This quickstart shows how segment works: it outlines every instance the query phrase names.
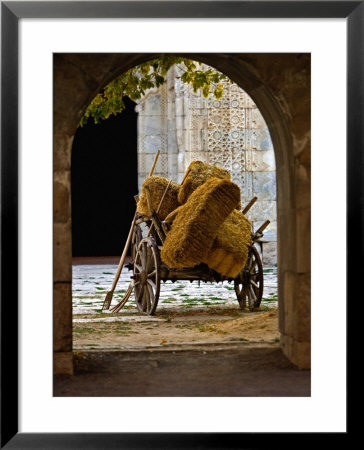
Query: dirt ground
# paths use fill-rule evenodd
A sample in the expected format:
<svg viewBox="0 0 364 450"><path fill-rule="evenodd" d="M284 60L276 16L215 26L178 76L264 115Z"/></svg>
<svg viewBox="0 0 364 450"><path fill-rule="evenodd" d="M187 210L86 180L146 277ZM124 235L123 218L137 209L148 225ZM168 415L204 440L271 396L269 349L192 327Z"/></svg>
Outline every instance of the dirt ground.
<svg viewBox="0 0 364 450"><path fill-rule="evenodd" d="M55 375L53 396L157 397L192 396L259 396L310 396L310 371L300 371L284 356L279 343L277 307L263 306L253 312L241 311L238 306L226 305L160 307L155 316L140 315L133 306L116 314L108 313L74 314L73 323L74 376Z"/></svg>
<svg viewBox="0 0 364 450"><path fill-rule="evenodd" d="M237 307L221 305L217 307L209 307L185 309L179 308L160 308L155 316L142 316L135 310L124 310L116 314L104 313L91 315L74 314L73 345L74 350L109 349L129 349L170 348L176 346L225 344L242 342L251 343L274 343L279 341L278 322L278 312L276 308L263 308L254 312L242 311Z"/></svg>

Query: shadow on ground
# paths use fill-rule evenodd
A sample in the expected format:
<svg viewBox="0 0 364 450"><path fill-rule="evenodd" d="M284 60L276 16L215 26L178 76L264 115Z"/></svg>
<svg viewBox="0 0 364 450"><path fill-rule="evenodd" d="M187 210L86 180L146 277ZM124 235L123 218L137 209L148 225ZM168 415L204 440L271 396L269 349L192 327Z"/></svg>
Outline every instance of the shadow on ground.
<svg viewBox="0 0 364 450"><path fill-rule="evenodd" d="M206 346L190 348L142 351L82 351L74 353L74 362L75 372L73 376L54 375L54 396L146 397L150 396L163 397L183 396L204 397L232 396L263 397L303 397L310 396L310 371L297 369L283 354L278 344L243 344Z"/></svg>

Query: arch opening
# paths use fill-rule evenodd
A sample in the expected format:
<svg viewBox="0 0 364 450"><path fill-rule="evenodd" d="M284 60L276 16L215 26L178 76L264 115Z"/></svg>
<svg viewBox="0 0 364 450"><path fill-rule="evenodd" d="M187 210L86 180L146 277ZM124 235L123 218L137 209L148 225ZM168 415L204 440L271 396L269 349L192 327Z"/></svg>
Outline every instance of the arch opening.
<svg viewBox="0 0 364 450"><path fill-rule="evenodd" d="M277 170L278 235L279 247L278 251L281 345L285 354L296 364L301 367L309 367L310 361L309 310L309 282L310 276L309 253L309 222L310 192L309 176L310 144L309 57L305 55L267 55L189 54L183 56L204 62L220 70L245 89L257 105L266 121L270 131L275 151ZM55 148L60 156L70 155L70 144L75 126L89 100L99 88L112 78L138 63L159 55L118 55L108 59L103 54L99 60L110 69L101 73L94 73L94 88L90 89L90 82L86 88L80 72L78 75L83 91L73 102L73 116L66 120L62 118L55 129ZM69 256L56 266L55 292L57 289L58 273L69 271ZM58 108L55 108L55 119L62 117L62 101L58 101ZM69 342L65 345L66 338L59 347L55 346L55 352L70 349ZM69 64L62 55L56 65ZM72 55L73 63L83 55ZM56 165L58 169L62 166L61 161L56 158ZM279 66L279 76L272 68Z"/></svg>

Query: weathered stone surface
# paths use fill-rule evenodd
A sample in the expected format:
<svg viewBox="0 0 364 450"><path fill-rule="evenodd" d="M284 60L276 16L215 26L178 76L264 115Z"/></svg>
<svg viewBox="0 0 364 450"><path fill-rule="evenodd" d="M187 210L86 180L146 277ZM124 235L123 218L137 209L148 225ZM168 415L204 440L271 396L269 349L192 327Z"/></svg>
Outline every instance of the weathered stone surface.
<svg viewBox="0 0 364 450"><path fill-rule="evenodd" d="M53 196L53 203L54 207L53 214L53 219L55 223L67 222L71 214L70 179L70 171L58 171L54 173Z"/></svg>
<svg viewBox="0 0 364 450"><path fill-rule="evenodd" d="M251 150L252 162L252 171L257 172L275 172L275 161L274 154L273 150L264 151L260 150Z"/></svg>
<svg viewBox="0 0 364 450"><path fill-rule="evenodd" d="M296 288L298 292L296 308L296 325L295 334L292 336L298 341L307 342L311 342L311 303L306 300L311 297L311 278L310 273L305 273L298 276L296 284Z"/></svg>
<svg viewBox="0 0 364 450"><path fill-rule="evenodd" d="M276 201L276 172L253 172L252 177L253 189L253 193L257 196L259 201Z"/></svg>
<svg viewBox="0 0 364 450"><path fill-rule="evenodd" d="M247 203L254 197L253 190L253 179L252 172L246 172L242 173L241 187L242 201L243 204Z"/></svg>
<svg viewBox="0 0 364 450"><path fill-rule="evenodd" d="M296 286L296 274L292 271L282 271L278 265L279 270L280 280L282 280L281 285L279 283L279 293L278 293L280 301L279 302L279 329L282 334L292 336L294 335L296 323L296 299L297 295Z"/></svg>
<svg viewBox="0 0 364 450"><path fill-rule="evenodd" d="M153 116L146 116L145 119L145 126L144 133L145 131L147 137L150 136L158 135L161 131L164 125L163 122L163 118L160 116L155 115ZM145 150L148 150L148 146L147 149Z"/></svg>
<svg viewBox="0 0 364 450"><path fill-rule="evenodd" d="M253 222L261 222L266 220L270 220L271 222L275 222L277 217L276 208L276 202L272 201L264 201L257 200L256 202L248 212L247 217Z"/></svg>
<svg viewBox="0 0 364 450"><path fill-rule="evenodd" d="M266 127L265 129L261 129L247 130L247 133L249 133L251 141L251 146L253 150L263 150L261 151L273 150L273 146L269 131Z"/></svg>
<svg viewBox="0 0 364 450"><path fill-rule="evenodd" d="M311 167L306 165L300 164L297 168L295 174L296 195L297 201L296 206L298 210L305 209L309 209L311 202Z"/></svg>
<svg viewBox="0 0 364 450"><path fill-rule="evenodd" d="M310 210L306 209L307 210L298 210L296 216L296 226L298 239L297 240L296 268L298 273L310 273L311 267L311 217Z"/></svg>
<svg viewBox="0 0 364 450"><path fill-rule="evenodd" d="M73 353L74 352L71 351L67 352L54 352L53 357L53 374L56 375L61 374L72 375L74 374L73 365Z"/></svg>
<svg viewBox="0 0 364 450"><path fill-rule="evenodd" d="M311 369L311 345L310 341L298 341L291 337L283 334L282 333L280 341L284 353L298 368L303 369Z"/></svg>
<svg viewBox="0 0 364 450"><path fill-rule="evenodd" d="M268 266L276 264L277 260L277 243L275 242L264 242L262 246L263 246L263 250L262 259L263 266Z"/></svg>
<svg viewBox="0 0 364 450"><path fill-rule="evenodd" d="M145 153L149 156L150 154L155 155L158 150L161 150L162 146L162 144L161 135L148 135L150 136L146 136L145 141L146 145L146 149Z"/></svg>
<svg viewBox="0 0 364 450"><path fill-rule="evenodd" d="M67 222L61 223L54 223L53 228L53 273L54 282L71 282L72 278L71 261L72 263L72 252L71 229L71 222L70 218Z"/></svg>
<svg viewBox="0 0 364 450"><path fill-rule="evenodd" d="M260 129L267 130L267 125L262 115L258 109L259 108L247 108L248 117L249 115L247 126L249 128L256 129Z"/></svg>
<svg viewBox="0 0 364 450"><path fill-rule="evenodd" d="M53 167L54 171L69 171L71 167L71 155L73 139L73 136L54 134L53 139Z"/></svg>
<svg viewBox="0 0 364 450"><path fill-rule="evenodd" d="M145 115L150 116L156 116L161 115L161 95L159 94L155 94L148 96L148 102L145 103Z"/></svg>
<svg viewBox="0 0 364 450"><path fill-rule="evenodd" d="M72 352L72 305L69 301L72 295L72 282L62 283L56 283L54 284L53 299L53 348L55 352Z"/></svg>

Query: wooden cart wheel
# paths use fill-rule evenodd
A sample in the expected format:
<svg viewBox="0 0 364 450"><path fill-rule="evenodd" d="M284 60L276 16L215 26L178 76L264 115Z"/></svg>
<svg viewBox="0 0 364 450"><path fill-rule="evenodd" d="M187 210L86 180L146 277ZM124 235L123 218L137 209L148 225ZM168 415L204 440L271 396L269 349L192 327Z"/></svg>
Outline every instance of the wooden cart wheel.
<svg viewBox="0 0 364 450"><path fill-rule="evenodd" d="M142 233L141 229L139 225L135 225L131 241L131 254L132 262L134 262L136 254L137 249L139 244L142 239Z"/></svg>
<svg viewBox="0 0 364 450"><path fill-rule="evenodd" d="M150 315L154 314L158 303L160 288L160 257L158 248L153 238L151 237L146 237L141 240L137 248L134 263L134 273L133 277L134 281L134 292L136 304L139 312Z"/></svg>
<svg viewBox="0 0 364 450"><path fill-rule="evenodd" d="M248 300L249 311L252 311L260 306L263 293L263 268L261 259L257 249L253 244L249 250L248 258L244 268L234 280L234 285L237 298L241 309L245 308Z"/></svg>

